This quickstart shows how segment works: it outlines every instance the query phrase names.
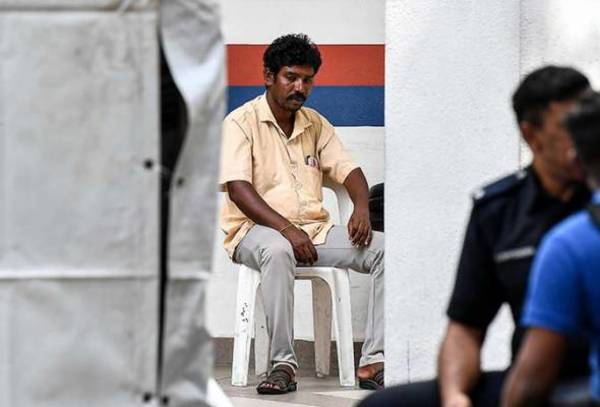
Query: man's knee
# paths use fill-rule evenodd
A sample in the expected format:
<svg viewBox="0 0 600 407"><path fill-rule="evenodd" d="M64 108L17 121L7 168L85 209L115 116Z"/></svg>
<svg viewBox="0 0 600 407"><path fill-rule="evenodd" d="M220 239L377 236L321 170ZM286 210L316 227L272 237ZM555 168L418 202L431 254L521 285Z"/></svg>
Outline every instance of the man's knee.
<svg viewBox="0 0 600 407"><path fill-rule="evenodd" d="M372 240L370 244L368 249L371 254L371 259L369 260L370 266L370 273L383 273L383 265L385 248L384 245L384 234L380 232L373 232Z"/></svg>
<svg viewBox="0 0 600 407"><path fill-rule="evenodd" d="M295 258L291 244L284 238L278 235L278 238L271 239L267 242L265 242L264 246L260 248L260 261L261 265L276 261L290 264L295 266Z"/></svg>
<svg viewBox="0 0 600 407"><path fill-rule="evenodd" d="M274 241L262 247L259 251L261 279L263 286L268 286L273 289L276 289L283 293L289 289L293 290L296 263L290 243L286 240L282 241Z"/></svg>
<svg viewBox="0 0 600 407"><path fill-rule="evenodd" d="M372 231L372 239L370 244L369 245L369 249L376 252L381 254L382 257L383 255L385 250L384 237L384 233L376 231Z"/></svg>

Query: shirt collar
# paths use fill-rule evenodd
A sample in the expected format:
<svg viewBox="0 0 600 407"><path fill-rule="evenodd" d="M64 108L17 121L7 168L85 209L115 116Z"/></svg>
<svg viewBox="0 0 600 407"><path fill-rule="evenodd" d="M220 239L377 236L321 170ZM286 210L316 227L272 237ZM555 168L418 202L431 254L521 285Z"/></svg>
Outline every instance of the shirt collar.
<svg viewBox="0 0 600 407"><path fill-rule="evenodd" d="M526 173L525 198L525 207L528 213L531 213L535 211L535 209L539 208L542 203L547 201L551 197L544 191L538 178L532 166L529 166L524 170Z"/></svg>
<svg viewBox="0 0 600 407"><path fill-rule="evenodd" d="M542 186L540 181L532 166L530 165L524 170L527 172L527 176L525 192L525 207L530 214L538 211L549 206L556 205L561 207L565 206L565 202L562 201L546 192ZM567 205L573 205L582 204L589 201L589 190L582 184L575 187L575 190Z"/></svg>
<svg viewBox="0 0 600 407"><path fill-rule="evenodd" d="M259 97L258 109L258 117L260 122L271 122L277 124L276 120L269 106L267 101L266 92Z"/></svg>
<svg viewBox="0 0 600 407"><path fill-rule="evenodd" d="M305 129L312 126L312 122L308 119L303 107L297 111L295 115L294 128L291 135L288 140L289 142L304 132ZM267 101L266 92L260 97L258 107L258 118L260 122L270 122L279 128L279 126Z"/></svg>

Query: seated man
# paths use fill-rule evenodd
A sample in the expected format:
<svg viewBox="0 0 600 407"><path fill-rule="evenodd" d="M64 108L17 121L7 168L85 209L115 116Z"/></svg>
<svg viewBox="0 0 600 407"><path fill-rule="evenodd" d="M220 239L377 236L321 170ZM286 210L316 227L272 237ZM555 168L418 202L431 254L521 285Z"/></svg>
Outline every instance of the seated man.
<svg viewBox="0 0 600 407"><path fill-rule="evenodd" d="M266 92L232 112L224 120L220 186L228 192L221 218L221 225L226 234L225 247L232 259L260 271L268 333L271 341L270 354L271 370L265 381L259 384L257 391L263 394L277 394L296 390L295 371L298 365L293 348L293 332L294 276L297 265L333 266L351 269L372 275L364 344L357 374L361 387L377 388L383 385L383 347L384 255L383 234L371 231L368 202L368 186L363 174L342 146L332 125L316 111L302 106L309 95L321 62L319 50L304 34L280 36L264 52L264 75ZM347 226L333 225L322 203L322 176L344 185L354 203L354 210Z"/></svg>
<svg viewBox="0 0 600 407"><path fill-rule="evenodd" d="M372 395L362 403L361 407L384 406L498 406L504 375L503 371L481 372L481 353L487 330L503 303L509 303L516 328L513 335L512 348L514 356L519 347L522 333L519 323L531 262L537 246L544 234L554 225L569 215L583 208L589 199L589 192L582 183L582 174L567 153L573 144L560 122L578 96L589 89L589 80L578 71L567 67L546 66L529 73L519 85L513 96L513 106L520 132L533 154L532 166L497 181L475 193L472 212L466 231L454 288L447 311L449 319L439 354L437 379L392 387ZM575 340L570 343L569 353L561 372L563 380L587 375L587 346L584 340Z"/></svg>
<svg viewBox="0 0 600 407"><path fill-rule="evenodd" d="M600 406L600 94L585 95L567 118L566 123L574 141L576 152L587 175L587 180L594 193L589 211L584 210L568 218L553 229L544 240L534 262L522 324L529 326L525 340L505 385L503 401L503 406L527 406L542 405L556 380L569 336L585 332L590 336L592 347L590 362L592 370L591 383L591 397Z"/></svg>

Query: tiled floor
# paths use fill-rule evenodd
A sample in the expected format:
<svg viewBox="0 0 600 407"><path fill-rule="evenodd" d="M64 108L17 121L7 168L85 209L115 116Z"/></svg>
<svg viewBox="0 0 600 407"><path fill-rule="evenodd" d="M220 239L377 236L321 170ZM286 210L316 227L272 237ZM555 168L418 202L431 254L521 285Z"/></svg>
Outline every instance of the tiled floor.
<svg viewBox="0 0 600 407"><path fill-rule="evenodd" d="M371 392L358 389L340 387L338 377L316 378L313 371L300 371L297 379L298 383L298 391L283 395L271 396L264 396L257 394L255 388L259 381L254 376L250 374L248 387L233 387L230 383L231 377L229 368L216 368L215 373L215 378L235 407L352 407Z"/></svg>

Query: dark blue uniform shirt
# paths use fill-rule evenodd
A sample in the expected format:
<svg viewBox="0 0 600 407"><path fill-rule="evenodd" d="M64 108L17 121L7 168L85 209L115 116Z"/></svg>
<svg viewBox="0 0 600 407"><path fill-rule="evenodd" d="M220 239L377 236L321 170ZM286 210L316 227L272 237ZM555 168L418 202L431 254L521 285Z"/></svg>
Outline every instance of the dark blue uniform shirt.
<svg viewBox="0 0 600 407"><path fill-rule="evenodd" d="M509 304L516 327L512 342L513 358L518 351L524 330L519 325L532 261L539 243L546 232L556 224L571 214L585 207L590 197L589 191L583 186L577 188L569 202L563 202L547 194L541 186L534 170L530 167L488 185L474 195L474 203L467 229L454 287L447 313L451 320L485 331L504 302ZM563 377L583 375L589 371L587 362L588 352L587 342L582 338L572 338L563 368Z"/></svg>

